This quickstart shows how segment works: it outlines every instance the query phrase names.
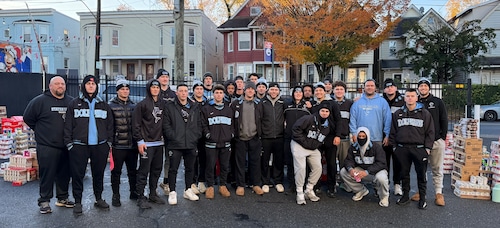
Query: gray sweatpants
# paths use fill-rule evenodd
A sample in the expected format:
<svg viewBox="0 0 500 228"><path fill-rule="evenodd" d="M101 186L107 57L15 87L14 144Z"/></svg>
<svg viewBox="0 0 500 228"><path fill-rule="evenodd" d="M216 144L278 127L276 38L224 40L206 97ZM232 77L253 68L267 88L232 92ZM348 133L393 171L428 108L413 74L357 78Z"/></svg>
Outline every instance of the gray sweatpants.
<svg viewBox="0 0 500 228"><path fill-rule="evenodd" d="M359 192L364 189L363 181L370 181L374 183L374 187L377 191L377 193L382 200L385 196L389 196L389 185L388 174L385 169L380 171L374 175L369 175L363 178L361 182L356 182L355 178L351 176L347 169L342 168L340 174L346 185L355 193ZM355 167L354 169L360 172L364 172L363 168Z"/></svg>
<svg viewBox="0 0 500 228"><path fill-rule="evenodd" d="M429 165L431 166L433 182L436 194L438 193L442 193L443 185L443 169L444 155L445 143L443 139L439 139L439 140L434 141L433 147L429 155Z"/></svg>
<svg viewBox="0 0 500 228"><path fill-rule="evenodd" d="M312 150L306 149L296 142L293 139L290 144L293 157L293 161L294 165L296 189L297 192L303 192L303 189L306 172L306 164L308 164L311 170L308 177L306 189L312 190L314 186L318 181L321 176L322 170L321 158L321 154L318 149Z"/></svg>

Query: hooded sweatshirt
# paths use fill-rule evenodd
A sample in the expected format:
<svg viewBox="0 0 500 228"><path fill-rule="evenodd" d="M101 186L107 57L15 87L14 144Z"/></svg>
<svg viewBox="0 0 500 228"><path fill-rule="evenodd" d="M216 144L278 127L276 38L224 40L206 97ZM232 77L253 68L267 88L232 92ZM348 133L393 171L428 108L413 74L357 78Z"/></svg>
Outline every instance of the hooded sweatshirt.
<svg viewBox="0 0 500 228"><path fill-rule="evenodd" d="M350 122L349 126L351 134L355 134L358 128L362 126L367 127L371 132L371 141L383 141L383 134L389 135L391 127L391 122L392 114L389 106L386 100L377 94L373 98L368 98L364 93L359 100L353 103L350 112Z"/></svg>
<svg viewBox="0 0 500 228"><path fill-rule="evenodd" d="M323 144L326 137L329 133L331 129L329 125L329 118L324 119L319 115L319 111L312 115L307 115L302 117L293 125L292 130L292 139L304 148L306 149L313 150L317 149Z"/></svg>
<svg viewBox="0 0 500 228"><path fill-rule="evenodd" d="M398 145L410 145L418 147L421 146L432 150L435 137L435 132L433 119L430 113L424 107L422 103L417 103L415 109L411 111L405 106L394 113L391 129L390 138L390 144L395 146Z"/></svg>
<svg viewBox="0 0 500 228"><path fill-rule="evenodd" d="M355 167L359 167L367 171L369 174L374 175L382 170L387 169L385 152L380 145L372 143L370 139L370 132L368 128L364 127L359 127L356 133L357 136L360 132L364 132L367 136L366 138L367 140L365 144L361 145L357 142L351 145L351 147L349 148L347 156L344 162L344 167L349 171Z"/></svg>
<svg viewBox="0 0 500 228"><path fill-rule="evenodd" d="M154 79L147 83L147 94L145 98L140 102L136 106L134 110L132 123L133 125L133 137L135 141L137 141L138 145L145 144L148 146L159 146L164 145L163 135L162 128L163 118L163 114L165 111L165 102L159 95L157 101L154 100L151 93L151 89L153 82L160 84L156 79Z"/></svg>

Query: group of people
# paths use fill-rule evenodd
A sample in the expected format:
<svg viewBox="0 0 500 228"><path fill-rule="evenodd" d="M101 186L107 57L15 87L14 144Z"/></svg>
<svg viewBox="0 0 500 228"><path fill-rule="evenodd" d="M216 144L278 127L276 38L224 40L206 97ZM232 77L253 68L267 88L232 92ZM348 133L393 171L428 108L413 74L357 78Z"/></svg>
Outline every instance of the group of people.
<svg viewBox="0 0 500 228"><path fill-rule="evenodd" d="M89 159L96 207L102 209L110 209L102 196L104 174L109 154L113 162L111 168L112 206L121 206L120 180L123 164L127 165L130 199L137 200L137 205L143 209L151 208L151 203L163 204L167 203L155 190L159 187L168 196L168 204L177 205L176 177L182 159L184 163L185 187L182 192L184 198L195 202L203 192L207 199L215 199L215 186L218 179L218 192L223 197L231 197L227 183L234 182L236 196L244 196L246 187L250 187L255 194L262 195L274 188L280 193L285 191L285 175L288 183L287 190L296 193L296 204L306 204L306 200L317 202L321 192L322 156L327 162L326 193L327 197L336 197L337 185L346 191L354 193L353 200L359 201L370 192L363 182L372 182L381 207L389 207L389 167L392 159L394 194L401 195L396 204L404 205L412 200L419 201L419 208L426 209L426 168L430 160L436 194L435 203L444 207L442 163L447 124L446 111L443 102L429 93L430 81L426 79L419 80L418 89L407 89L403 96L392 79L384 80L384 95L380 96L376 91L376 83L371 78L364 83L364 93L355 101L345 98L347 87L344 82L326 79L313 85L294 86L290 99L282 99L280 85L274 82L268 83L256 74L250 74L246 82L241 76L214 86L212 73L205 73L202 81L193 83L191 98L188 85L179 83L175 92L169 86L169 71L160 68L155 78L146 84L147 96L137 105L129 99L129 83L123 79L116 82L117 96L107 103L97 96L98 88L97 78L89 74L82 80L80 97L72 98L65 94L65 81L60 75L52 78L47 91L31 100L24 113L24 121L35 131L39 164L40 188L39 208L42 214L51 212L50 203L56 183L56 206L72 208L75 214L82 214L83 181ZM414 163L418 181L418 192L410 198L410 166ZM68 188L70 177L75 203L69 200ZM337 160L339 164L341 178L337 181Z"/></svg>

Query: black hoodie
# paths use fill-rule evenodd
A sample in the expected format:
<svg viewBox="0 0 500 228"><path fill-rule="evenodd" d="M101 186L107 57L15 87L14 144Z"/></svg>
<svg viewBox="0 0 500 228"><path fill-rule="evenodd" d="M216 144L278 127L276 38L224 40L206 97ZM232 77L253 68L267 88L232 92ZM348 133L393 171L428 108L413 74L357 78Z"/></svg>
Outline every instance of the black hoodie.
<svg viewBox="0 0 500 228"><path fill-rule="evenodd" d="M306 149L313 150L318 149L324 142L324 140L329 133L330 129L329 118L323 119L319 116L319 113L316 113L312 115L307 115L302 117L293 125L292 132L293 132L292 139Z"/></svg>
<svg viewBox="0 0 500 228"><path fill-rule="evenodd" d="M187 104L183 106L177 97L172 101L167 102L166 106L166 110L164 113L163 130L167 145L166 145L169 150L176 149L193 149L197 148L197 144L202 135L201 112L200 105L192 101L188 97ZM187 112L183 112L187 109Z"/></svg>
<svg viewBox="0 0 500 228"><path fill-rule="evenodd" d="M136 106L134 110L133 117L133 136L134 140L140 144L144 143L147 145L151 142L150 146L159 145L163 145L163 134L162 132L163 114L165 111L165 102L159 95L157 101L154 100L151 94L151 84L154 82L159 82L155 79L152 80L147 83L147 94L145 98L140 102Z"/></svg>

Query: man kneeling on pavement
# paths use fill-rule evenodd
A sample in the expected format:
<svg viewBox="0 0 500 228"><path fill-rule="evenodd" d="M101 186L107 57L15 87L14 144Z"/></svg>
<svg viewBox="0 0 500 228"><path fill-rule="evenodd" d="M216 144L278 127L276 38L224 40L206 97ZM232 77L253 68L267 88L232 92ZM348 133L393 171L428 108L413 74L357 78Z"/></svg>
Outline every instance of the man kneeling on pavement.
<svg viewBox="0 0 500 228"><path fill-rule="evenodd" d="M351 190L356 194L351 198L355 201L359 201L370 192L361 181L369 181L373 182L376 193L379 197L379 205L383 207L389 207L389 182L388 178L386 160L384 151L380 145L371 143L370 138L370 131L365 127L359 127L357 131L357 142L351 145L344 163L344 168L339 172L345 184Z"/></svg>

